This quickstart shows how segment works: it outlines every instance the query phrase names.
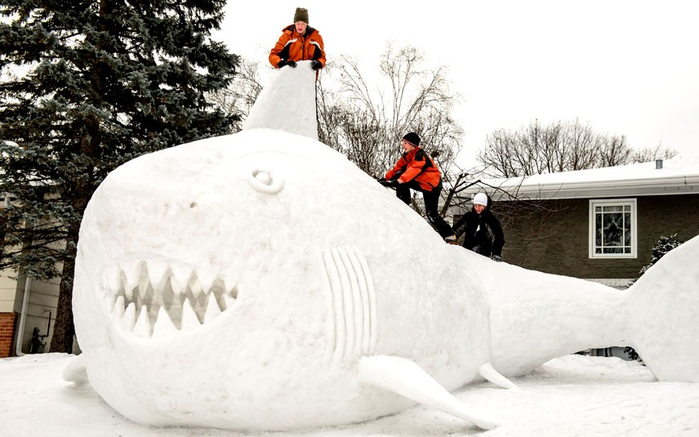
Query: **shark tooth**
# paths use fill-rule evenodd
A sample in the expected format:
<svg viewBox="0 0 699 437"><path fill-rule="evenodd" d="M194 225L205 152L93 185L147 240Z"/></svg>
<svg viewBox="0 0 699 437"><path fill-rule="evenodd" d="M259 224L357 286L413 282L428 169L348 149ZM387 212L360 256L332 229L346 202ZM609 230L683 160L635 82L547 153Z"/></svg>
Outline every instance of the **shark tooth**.
<svg viewBox="0 0 699 437"><path fill-rule="evenodd" d="M141 274L141 265L144 261L134 260L124 261L119 264L122 273L121 277L124 284L125 291L129 291L134 289L138 287L139 281Z"/></svg>
<svg viewBox="0 0 699 437"><path fill-rule="evenodd" d="M174 306L179 306L179 293L177 293L173 290L171 278L167 276L158 290L156 294L159 295L160 304L166 308L169 312Z"/></svg>
<svg viewBox="0 0 699 437"><path fill-rule="evenodd" d="M130 285L129 281L126 275L123 271L121 271L120 276L121 286L123 289L125 298L129 300L129 301L133 300L133 293L134 287Z"/></svg>
<svg viewBox="0 0 699 437"><path fill-rule="evenodd" d="M151 284L150 283L147 275L144 275L144 276L143 280L139 281L138 292L140 298L140 302L145 302L146 298L149 288L151 288Z"/></svg>
<svg viewBox="0 0 699 437"><path fill-rule="evenodd" d="M148 318L148 313L147 309L144 305L141 310L137 320L133 328L132 334L136 336L145 337L151 337L151 327L150 322Z"/></svg>
<svg viewBox="0 0 699 437"><path fill-rule="evenodd" d="M201 324L188 298L184 300L182 311L182 321L181 326L183 331L195 328L201 326Z"/></svg>
<svg viewBox="0 0 699 437"><path fill-rule="evenodd" d="M180 283L174 275L169 277L169 280L170 288L175 296L178 296L184 293L185 289L181 287Z"/></svg>
<svg viewBox="0 0 699 437"><path fill-rule="evenodd" d="M150 282L153 288L159 292L160 292L165 281L167 280L169 271L169 267L167 263L157 260L147 260L147 271Z"/></svg>
<svg viewBox="0 0 699 437"><path fill-rule="evenodd" d="M238 295L238 290L237 286L233 286L228 292L228 295L234 299L237 299Z"/></svg>
<svg viewBox="0 0 699 437"><path fill-rule="evenodd" d="M110 313L114 311L115 298L114 296L110 297L111 296L104 296L104 302L106 307Z"/></svg>
<svg viewBox="0 0 699 437"><path fill-rule="evenodd" d="M212 289L212 285L217 278L216 272L207 268L200 268L196 271L196 275L203 291L207 293Z"/></svg>
<svg viewBox="0 0 699 437"><path fill-rule="evenodd" d="M128 331L132 331L136 320L136 310L135 305L132 301L126 308L124 312L123 317L121 320L122 326Z"/></svg>
<svg viewBox="0 0 699 437"><path fill-rule="evenodd" d="M172 266L171 273L172 273L171 280L172 285L173 289L176 293L180 294L184 293L186 289L192 274L191 269L183 267L177 266Z"/></svg>
<svg viewBox="0 0 699 437"><path fill-rule="evenodd" d="M221 311L217 303L215 298L212 293L212 295L210 295L208 300L206 312L204 318L204 323L207 323L213 320L221 314Z"/></svg>
<svg viewBox="0 0 699 437"><path fill-rule="evenodd" d="M147 291L151 283L148 274L147 265L145 260L138 265L139 272L138 281L138 286L139 294L142 300L144 299Z"/></svg>
<svg viewBox="0 0 699 437"><path fill-rule="evenodd" d="M153 330L153 337L156 337L166 335L177 332L177 329L164 307L160 307L157 315L157 319L154 325Z"/></svg>
<svg viewBox="0 0 699 437"><path fill-rule="evenodd" d="M222 310L226 310L230 308L235 304L236 300L236 299L226 294L223 295L225 306L226 307Z"/></svg>
<svg viewBox="0 0 699 437"><path fill-rule="evenodd" d="M220 275L219 273L218 278L222 283L221 287L222 285L223 290L234 288L237 284L236 280L229 274Z"/></svg>
<svg viewBox="0 0 699 437"><path fill-rule="evenodd" d="M104 272L103 277L104 288L108 291L108 296L114 296L118 294L122 284L121 279L120 272L116 269L111 269Z"/></svg>
<svg viewBox="0 0 699 437"><path fill-rule="evenodd" d="M112 310L112 314L119 320L122 320L124 316L125 312L125 306L124 297L122 296L118 296L115 302Z"/></svg>
<svg viewBox="0 0 699 437"><path fill-rule="evenodd" d="M204 290L196 274L194 273L193 273L188 283L188 287L191 292L194 299L197 299L204 291Z"/></svg>

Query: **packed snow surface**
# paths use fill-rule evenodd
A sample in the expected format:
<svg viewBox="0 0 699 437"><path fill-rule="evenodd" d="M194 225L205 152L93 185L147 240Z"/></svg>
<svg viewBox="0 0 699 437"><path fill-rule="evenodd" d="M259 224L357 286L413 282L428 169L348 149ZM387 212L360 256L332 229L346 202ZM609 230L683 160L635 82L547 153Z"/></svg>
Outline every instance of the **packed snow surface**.
<svg viewBox="0 0 699 437"><path fill-rule="evenodd" d="M502 426L486 432L479 431L467 423L438 411L419 405L396 415L361 424L291 432L248 433L207 428L161 428L139 425L121 416L105 403L89 385L75 385L62 380L61 374L70 356L63 354L45 354L0 359L0 435L10 437L65 437L119 437L243 437L247 436L296 437L401 436L563 437L625 436L644 437L696 437L699 433L699 383L656 382L647 368L635 362L628 362L615 358L591 357L572 355L550 360L530 374L513 380L521 391L502 390L489 383L473 384L455 392L458 399L498 414L502 420Z"/></svg>

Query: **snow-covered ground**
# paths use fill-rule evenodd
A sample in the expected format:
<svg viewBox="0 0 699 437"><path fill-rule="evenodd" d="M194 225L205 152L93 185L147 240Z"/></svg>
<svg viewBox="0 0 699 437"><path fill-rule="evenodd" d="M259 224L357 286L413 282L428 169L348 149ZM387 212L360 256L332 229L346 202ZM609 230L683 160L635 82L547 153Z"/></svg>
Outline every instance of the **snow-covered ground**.
<svg viewBox="0 0 699 437"><path fill-rule="evenodd" d="M538 365L550 357L574 351L572 340L595 344L601 339L619 345L609 338L637 339L649 353L644 356L661 378L694 380L698 336L693 310L696 308L697 241L683 244L684 251L671 261L666 258L643 276L633 288L640 288L627 303L621 293L618 296L607 293L607 300L595 298L603 291L587 282L523 270L467 253L474 257L463 263L463 248L449 247L435 235L422 218L396 200L394 196L343 160L341 167L333 168L338 162L324 147L309 146L308 139L271 130L252 130L238 135L260 148L254 153L245 154L245 144L236 146L243 157L231 158L223 150L206 149L214 153L190 155L203 159L181 159L179 163L186 163L189 172L174 172L166 164L171 161L157 162L165 174L177 176L177 183L165 186L144 182L141 189L126 190L134 194L143 217L171 217L154 213L158 194L178 193L178 189L188 183L206 194L188 194L202 201L192 202L188 196L186 202L174 202L195 217L205 217L214 221L213 229L220 232L217 221L220 216L237 218L222 224L238 223L245 232L229 232L229 235L264 235L267 229L283 230L273 241L275 244L229 245L244 256L195 257L193 247L204 253L201 241L207 241L217 250L209 253L222 253L218 239L196 239L188 232L195 228L204 233L209 231L203 220L194 220L195 225L182 224L186 232L170 232L161 221L137 220L135 202L119 195L104 195L120 212L124 203L132 207L122 214L113 214L110 220L99 221L97 239L81 232L81 256L93 260L121 252L105 250L107 238L126 239L126 234L111 232L105 223L132 223L116 229L131 229L131 237L144 246L142 237L146 234L162 238L151 244L172 240L172 234L183 236L169 245L167 255L176 259L192 259L192 264L201 267L197 260L205 258L221 263L221 268L213 271L225 271L227 260L251 259L245 266L250 267L236 287L248 291L254 289L259 293L249 302L269 303L271 307L285 309L273 319L278 322L280 317L295 318L295 314L327 314L322 311L294 312L294 309L309 307L298 293L277 293L277 291L314 286L324 291L325 283L318 278L334 278L326 272L309 277L306 267L315 265L310 262L303 264L306 245L284 244L301 235L305 244L318 234L324 237L317 241L319 248L331 245L342 248L351 243L359 249L339 254L361 261L362 246L372 268L374 288L381 291L375 308L395 308L395 301L411 311L400 313L410 325L408 329L383 329L383 326L402 326L391 318L392 312L377 312L375 319L381 320L376 336L380 339L375 355L384 355L386 350L409 358L417 348L419 362L431 363L427 351L439 341L424 332L444 334L442 337L458 339L446 344L439 351L463 348L464 338L445 335L467 333L478 339L491 337L490 352L494 367L505 368L507 375L518 375L521 366L531 364L534 372L513 380L519 390L501 389L490 383L475 383L453 392L460 401L488 417L493 417L500 425L489 432L433 408L421 404L392 416L363 423L309 430L249 434L211 428L158 428L129 421L101 398L89 384L80 385L63 380L63 371L71 357L64 354L29 355L17 358L0 359L0 437L44 436L246 436L246 435L268 435L273 437L308 436L407 436L477 435L489 437L516 436L699 436L699 383L657 382L648 368L636 363L618 359L569 355ZM336 414L354 411L337 401L338 409L322 409L331 403L326 400L353 396L347 387L354 387L359 394L358 384L333 386L331 378L322 379L299 364L325 342L292 342L287 331L267 331L259 327L263 318L250 311L240 313L249 314L253 323L242 340L255 339L244 343L235 359L221 363L219 336L206 336L214 325L205 325L196 337L188 330L189 342L171 341L180 337L150 336L151 330L161 335L163 325L147 326L146 313L141 310L143 324L135 320L135 313L127 320L127 333L133 329L150 343L132 341L128 334L114 334L106 316L97 311L99 305L88 305L95 288L85 286L83 296L77 286L74 305L79 341L89 360L88 373L104 397L130 416L154 419L151 423L194 423L193 417L210 426L206 415L220 405L239 406L223 415L229 419L231 411L238 414L238 425L253 412L258 420L249 422L263 429L275 427L273 423L259 423L271 416L260 411L291 417L286 423L293 424L298 414L317 424L329 410ZM380 260L393 259L395 247L401 246L406 259L419 259L423 265L426 257L412 256L405 248L430 254L428 272L441 272L431 290L407 288L399 295L389 292L404 289L394 279L408 276L402 264L381 263ZM274 128L292 133L316 132L302 128L315 122L313 87L299 88L298 106L282 105L291 109ZM488 291L490 324L478 323L478 316L460 331L443 320L462 320L461 313L453 310L455 303L469 302L460 308L478 308L484 301L476 288L479 283L483 292ZM259 405L231 402L231 394L224 389L212 396L217 386L238 378L235 383L265 395ZM304 324L277 324L282 327L303 325L289 333L322 333L304 338L321 338L327 331L324 317L303 318ZM259 247L273 247L287 261L258 275L251 268L259 264L265 266ZM176 411L175 420L165 421L145 410L163 400L159 409L170 413L169 405L187 404ZM261 156L262 146L273 149L265 166L240 166L241 158ZM291 281L288 274L278 288L275 281L262 282L267 271L282 271L282 268L300 275ZM271 126L272 112L261 109L247 120L255 127ZM242 195L279 194L273 204L268 196L264 208L256 209ZM307 209L296 208L312 197L314 204L338 216L309 214ZM296 398L296 383L302 375L312 379L316 397L306 389ZM76 284L102 270L78 263ZM306 75L312 82L314 73L302 65L295 70L282 70L278 77ZM148 181L144 176L151 173L133 170L133 177L121 170L121 181ZM326 197L304 195L303 188L322 185ZM466 268L438 269L440 255ZM236 193L235 202L205 196L219 191ZM421 244L409 247L400 226L409 225L412 237ZM239 205L248 205L258 222L242 219ZM655 299L656 294L646 292L675 288L671 299ZM379 220L366 220L367 211L393 211ZM212 155L231 164L209 172ZM430 311L422 311L426 296L448 296L447 300L426 300L434 305ZM136 285L142 282L126 280L126 289L119 292L131 298ZM473 350L471 368L485 361L477 362L489 349ZM352 356L343 366L328 366L343 371L355 367L357 357ZM262 360L268 373L261 373L256 359L262 349L269 361ZM139 356L123 345L147 345ZM547 290L566 290L568 293L557 293L557 299L543 297ZM465 375L455 361L444 360L458 375ZM287 343L296 346L279 348L276 334L290 341ZM617 317L620 307L629 305L629 318ZM444 286L445 283L473 284L471 289ZM221 372L222 366L239 365L238 372ZM267 349L256 348L258 340L271 340ZM224 179L231 169L241 172L241 177ZM436 316L422 324L413 322L426 314ZM179 315L180 328L186 327L184 306ZM321 169L332 176L325 175L319 182L305 178L317 177ZM186 299L194 298L191 288L200 288L197 281L191 285ZM180 244L182 238L192 238L197 244ZM410 341L386 333L403 332ZM352 278L366 280L355 272L354 277L345 273L351 286ZM303 158L308 149L316 152L311 159ZM168 365L171 378L160 377ZM147 295L149 290L143 275L130 278L144 278L143 287ZM239 320L220 316L214 322ZM382 397L373 407L387 406ZM84 242L97 241L96 251ZM268 101L276 104L274 88ZM353 207L346 212L330 206ZM243 188L233 188L230 181L241 184ZM123 295L113 297L123 305ZM357 403L355 409L373 405ZM235 210L229 211L218 207L228 205ZM142 373L140 381L134 378L134 373ZM181 263L174 263L173 276ZM185 344L197 353L187 353ZM338 372L337 374L353 378L357 376ZM344 348L345 337L337 336ZM287 169L288 160L297 163ZM447 301L447 308L435 305ZM413 273L423 279L419 269ZM466 271L465 277L453 273ZM171 219L170 226L181 222ZM196 365L197 372L187 372ZM295 153L282 153L285 148ZM326 423L346 423L341 420Z"/></svg>
<svg viewBox="0 0 699 437"><path fill-rule="evenodd" d="M148 437L157 436L190 437L199 436L217 437L226 436L265 435L273 437L308 436L453 436L474 435L487 437L574 436L699 437L699 383L656 382L652 374L643 365L614 358L571 355L549 361L530 375L514 379L521 391L505 390L486 383L471 385L456 392L458 398L500 419L501 426L489 431L481 431L469 424L446 414L423 406L417 406L402 413L357 425L294 432L249 434L213 429L157 428L136 424L123 417L103 401L89 385L76 386L63 380L61 375L69 356L64 354L44 354L0 359L0 437L57 436L89 437L100 436Z"/></svg>

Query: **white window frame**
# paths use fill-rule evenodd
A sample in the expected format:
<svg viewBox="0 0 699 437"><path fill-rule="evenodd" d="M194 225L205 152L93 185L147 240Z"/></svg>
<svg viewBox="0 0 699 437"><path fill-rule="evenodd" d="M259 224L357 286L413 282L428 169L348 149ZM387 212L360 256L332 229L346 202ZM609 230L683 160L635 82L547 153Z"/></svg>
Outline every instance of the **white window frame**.
<svg viewBox="0 0 699 437"><path fill-rule="evenodd" d="M637 202L635 198L626 198L622 199L590 199L589 204L589 258L594 259L604 259L637 258L637 223L638 219L637 208ZM596 253L596 206L630 206L631 221L630 234L630 253Z"/></svg>

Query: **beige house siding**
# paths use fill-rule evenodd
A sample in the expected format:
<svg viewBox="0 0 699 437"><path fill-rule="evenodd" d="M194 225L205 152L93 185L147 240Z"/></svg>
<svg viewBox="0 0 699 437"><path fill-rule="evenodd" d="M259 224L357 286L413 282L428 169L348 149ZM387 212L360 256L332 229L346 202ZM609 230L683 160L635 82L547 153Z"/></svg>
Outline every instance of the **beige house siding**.
<svg viewBox="0 0 699 437"><path fill-rule="evenodd" d="M31 280L29 297L23 331L21 353L30 353L31 349L32 335L34 328L38 328L40 335L52 334L58 300L59 286L59 278L48 282ZM16 273L12 271L3 271L0 275L0 318L5 321L4 325L12 326L11 338L16 342L19 332L24 296L25 282L24 278L15 279ZM16 347L13 342L13 347L0 348L0 357L12 356L16 354ZM50 335L41 339L46 345L45 351L48 351L48 344L50 344ZM49 319L51 324L49 328Z"/></svg>
<svg viewBox="0 0 699 437"><path fill-rule="evenodd" d="M6 313L19 312L19 307L16 306L15 300L17 289L17 281L13 277L15 273L7 270L0 272L0 313Z"/></svg>

